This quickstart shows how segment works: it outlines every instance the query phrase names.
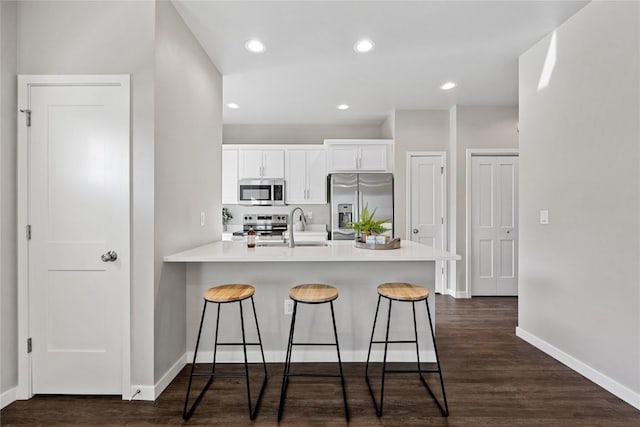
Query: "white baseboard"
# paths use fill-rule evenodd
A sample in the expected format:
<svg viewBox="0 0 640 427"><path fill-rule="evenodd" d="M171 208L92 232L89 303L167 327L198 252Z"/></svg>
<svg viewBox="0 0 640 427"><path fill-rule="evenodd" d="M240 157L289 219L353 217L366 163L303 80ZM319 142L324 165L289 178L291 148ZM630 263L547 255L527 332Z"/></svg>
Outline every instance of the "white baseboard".
<svg viewBox="0 0 640 427"><path fill-rule="evenodd" d="M532 334L519 327L516 327L516 336L522 339L590 380L634 407L640 410L640 394L619 383L613 379L591 367L570 355Z"/></svg>
<svg viewBox="0 0 640 427"><path fill-rule="evenodd" d="M457 291L453 289L447 289L445 293L445 294L453 297L459 299L463 299L470 298L470 297L466 291Z"/></svg>
<svg viewBox="0 0 640 427"><path fill-rule="evenodd" d="M187 354L185 353L177 360L161 378L155 385L154 390L154 395L157 400L160 395L179 373L186 364Z"/></svg>
<svg viewBox="0 0 640 427"><path fill-rule="evenodd" d="M17 400L17 387L14 387L0 394L0 409L4 408L12 403Z"/></svg>
<svg viewBox="0 0 640 427"><path fill-rule="evenodd" d="M155 385L131 385L131 400L136 400L155 401L171 382L180 372L186 364L187 355L186 353L181 356L178 359L165 373Z"/></svg>
<svg viewBox="0 0 640 427"><path fill-rule="evenodd" d="M330 348L325 350L300 348L293 351L293 362L336 362L337 358L335 348ZM241 350L218 350L216 361L222 363L244 363L244 357ZM387 362L415 362L415 346L413 350L388 350ZM367 351L341 351L341 360L346 363L351 362L366 362ZM284 363L286 353L283 351L265 351L265 359L267 363ZM435 362L435 352L431 350L420 350L420 362ZM213 356L213 351L199 352L196 363L211 363ZM371 362L381 362L383 357L383 350L372 350L371 357ZM249 357L249 363L256 363L260 361L260 356L253 355ZM191 363L193 359L193 351L187 353L187 362Z"/></svg>

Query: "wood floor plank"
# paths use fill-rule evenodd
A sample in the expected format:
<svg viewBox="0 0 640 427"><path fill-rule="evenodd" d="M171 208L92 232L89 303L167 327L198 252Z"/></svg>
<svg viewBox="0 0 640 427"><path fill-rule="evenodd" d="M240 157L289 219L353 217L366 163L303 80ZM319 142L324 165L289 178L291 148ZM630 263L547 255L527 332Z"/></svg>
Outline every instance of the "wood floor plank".
<svg viewBox="0 0 640 427"><path fill-rule="evenodd" d="M415 376L402 374L387 377L383 418L376 417L364 378L364 363L345 363L346 383L352 426L640 426L640 412L573 371L516 337L517 298L474 298L466 301L437 295L436 301L438 347L442 362L450 411L448 419L441 417L439 410ZM118 397L37 396L28 401L17 401L0 412L1 426L22 425L137 425L284 426L346 426L339 379L298 377L291 379L282 422L278 424L276 420L282 370L278 363L269 367L269 380L257 418L253 423L249 420L246 403L246 389L242 378L216 379L189 422L185 423L181 417L183 401L188 377L188 364L156 402L124 402ZM335 369L335 364L306 364L302 369L325 370ZM254 385L256 394L259 386L259 373L256 369ZM436 391L437 378L428 378ZM374 375L374 388L378 384Z"/></svg>

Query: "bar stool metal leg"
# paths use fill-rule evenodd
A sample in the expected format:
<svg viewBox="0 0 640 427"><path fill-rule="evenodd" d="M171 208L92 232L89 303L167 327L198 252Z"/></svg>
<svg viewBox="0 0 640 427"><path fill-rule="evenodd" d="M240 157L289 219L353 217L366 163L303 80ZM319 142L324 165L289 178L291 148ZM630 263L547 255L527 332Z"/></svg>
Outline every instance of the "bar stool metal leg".
<svg viewBox="0 0 640 427"><path fill-rule="evenodd" d="M285 364L283 370L283 379L280 398L278 414L278 421L281 421L285 398L288 385L288 380L290 369L291 356L292 350L294 333L297 310L297 301L294 300L294 303L292 317L286 355L285 360Z"/></svg>
<svg viewBox="0 0 640 427"><path fill-rule="evenodd" d="M335 297L331 300L303 301L304 304L321 304L329 302L331 312L333 329L335 340L334 342L325 342L321 343L315 342L311 343L307 342L295 342L295 328L297 315L298 301L292 297L294 304L286 355L283 370L283 378L278 413L278 421L281 421L285 402L289 379L292 376L315 377L340 377L345 411L345 416L348 423L350 418L348 404L346 394L346 387L339 346L333 301L337 296L337 290L331 286L321 285L336 291ZM291 369L292 351L294 346L335 346L337 351L339 370L339 374L331 374L295 373L291 373ZM302 286L313 286L311 285L299 285Z"/></svg>
<svg viewBox="0 0 640 427"><path fill-rule="evenodd" d="M213 303L215 302L205 300L191 369L183 412L183 419L188 420L192 415L195 409L214 380L216 376L244 376L246 381L247 394L249 415L251 420L255 419L265 388L268 378L266 364L258 323L253 296L250 296L251 300L258 338L258 342L248 343L246 337L244 317L243 300L236 300L231 302L238 302L242 337L242 342L228 342L222 343L218 342L220 317L220 307L221 303L217 301L216 329L215 327L213 358L211 371L208 373L199 373L195 372L195 367L204 320L208 303ZM218 345L223 345L234 346L241 345L243 349L244 359L244 374L236 373L222 373L216 374L217 351ZM254 406L252 402L247 347L250 345L259 345L261 354L264 376L260 390ZM208 381L190 408L188 410L188 404L193 378L195 376L208 376Z"/></svg>
<svg viewBox="0 0 640 427"><path fill-rule="evenodd" d="M195 348L194 353L188 385L183 412L183 419L188 420L192 415L195 408L202 398L205 392L206 392L213 381L214 377L212 373L208 381L196 399L194 403L187 411L189 397L194 373L198 348L199 346L202 329L208 302L205 300L204 302L202 314Z"/></svg>
<svg viewBox="0 0 640 427"><path fill-rule="evenodd" d="M381 296L379 296L374 317L374 319L371 336L370 341L365 369L365 377L368 384L369 384L369 380L368 376L369 364L372 347L375 329L381 300ZM369 389L371 389L370 385L369 385Z"/></svg>
<svg viewBox="0 0 640 427"><path fill-rule="evenodd" d="M417 372L420 376L420 380L436 403L444 416L447 417L449 413L444 383L431 318L428 303L428 299L425 299L426 304L428 321L436 358L436 363L437 369L422 369L419 354L419 344L416 313L415 306L415 301L411 301L412 305L412 309L414 330L414 340L407 340L389 341L391 310L393 300L389 298L384 297L389 300L389 305L387 315L387 323L384 341L375 341L374 338L378 314L381 300L381 296L379 296L374 319L369 348L365 370L365 376L369 391L378 417L381 417L383 412L384 394L385 378L387 373L408 373ZM387 363L388 345L391 343L415 343L416 349L416 356L417 370L387 370ZM369 370L370 356L373 344L381 344L384 343L384 350L382 372L379 406L369 379ZM441 404L424 378L423 373L438 373L444 401L444 406Z"/></svg>
<svg viewBox="0 0 640 427"><path fill-rule="evenodd" d="M381 382L380 401L380 406L377 402L368 376L368 370L369 356L368 354L366 371L365 375L370 394L378 417L382 416L384 397L384 393L385 377L387 372L386 365L388 349L389 339L390 322L392 305L392 300L389 300L385 337L385 341L374 341L376 319L374 319L374 324L371 337L369 353L370 353L372 344L375 343L384 343L383 365ZM378 308L380 304L381 297L379 297L378 304L376 311L376 317L377 319Z"/></svg>
<svg viewBox="0 0 640 427"><path fill-rule="evenodd" d="M431 395L438 405L444 417L448 417L449 413L448 406L445 389L444 381L441 368L433 326L430 314L430 310L428 304L428 297L425 301L427 310L427 317L429 322L429 326L435 353L436 359L437 370L435 371L432 370L427 372L437 372L439 375L440 383L442 391L444 403L444 408L438 400L431 389L426 382L422 376L422 370L420 374L422 382L426 386L429 391Z"/></svg>
<svg viewBox="0 0 640 427"><path fill-rule="evenodd" d="M345 384L344 377L341 360L337 331L334 312L333 301L330 301L331 312L336 346L338 360L340 373L341 383L343 395L344 404L346 420L348 424L350 418L348 405L347 401Z"/></svg>

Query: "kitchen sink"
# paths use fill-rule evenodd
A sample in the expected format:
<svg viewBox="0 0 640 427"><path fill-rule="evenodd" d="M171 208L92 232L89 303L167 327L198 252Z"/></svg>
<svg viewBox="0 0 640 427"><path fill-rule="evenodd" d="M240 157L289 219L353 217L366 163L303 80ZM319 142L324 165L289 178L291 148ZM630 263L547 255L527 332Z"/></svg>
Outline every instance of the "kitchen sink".
<svg viewBox="0 0 640 427"><path fill-rule="evenodd" d="M295 244L296 247L326 247L331 246L331 243L327 241L303 241L297 242ZM259 241L255 243L257 247L288 247L288 242L276 241Z"/></svg>
<svg viewBox="0 0 640 427"><path fill-rule="evenodd" d="M295 245L296 247L301 246L323 247L327 247L331 246L331 243L326 241L304 241L300 242L296 242Z"/></svg>

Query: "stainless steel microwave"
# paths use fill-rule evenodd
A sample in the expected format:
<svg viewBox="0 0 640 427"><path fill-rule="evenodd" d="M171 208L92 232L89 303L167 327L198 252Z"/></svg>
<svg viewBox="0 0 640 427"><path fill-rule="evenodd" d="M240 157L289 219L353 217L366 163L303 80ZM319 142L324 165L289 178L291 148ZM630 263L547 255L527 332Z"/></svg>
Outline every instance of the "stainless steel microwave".
<svg viewBox="0 0 640 427"><path fill-rule="evenodd" d="M285 184L284 179L240 179L239 184L238 199L240 205L267 206L272 206L285 205Z"/></svg>

